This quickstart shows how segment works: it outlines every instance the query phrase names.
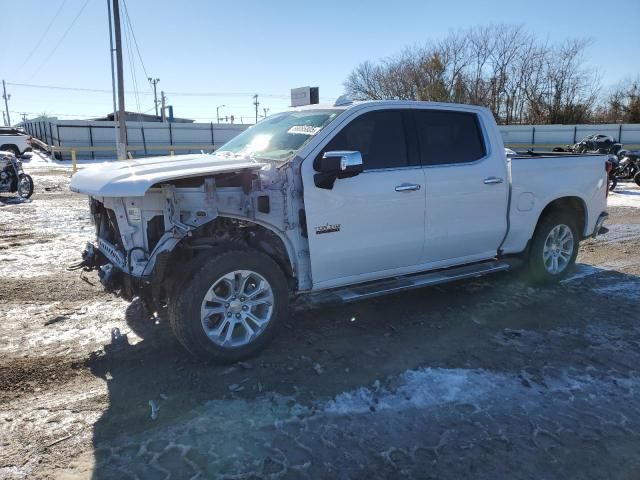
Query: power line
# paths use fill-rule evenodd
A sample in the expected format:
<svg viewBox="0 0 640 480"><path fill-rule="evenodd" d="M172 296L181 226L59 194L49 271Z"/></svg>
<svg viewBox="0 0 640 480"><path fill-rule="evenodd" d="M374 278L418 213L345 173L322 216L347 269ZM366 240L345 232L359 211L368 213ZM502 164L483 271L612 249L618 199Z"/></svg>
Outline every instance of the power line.
<svg viewBox="0 0 640 480"><path fill-rule="evenodd" d="M21 70L28 62L39 47L44 39L48 33L51 27L55 21L62 10L67 0L63 0L61 3L54 16L51 20L41 36L36 44L24 61L19 70Z"/></svg>
<svg viewBox="0 0 640 480"><path fill-rule="evenodd" d="M130 29L125 19L124 31L125 29L125 42L130 69L130 73L134 90L134 96L136 104L136 110L138 114L141 111L136 77L136 73L134 59L132 53L131 41L130 34Z"/></svg>
<svg viewBox="0 0 640 480"><path fill-rule="evenodd" d="M48 115L58 116L77 117L96 118L104 116L104 114L95 114L91 115L81 114L57 113L53 112L41 112L43 111L36 112L32 111L30 112L18 111L14 111L10 110L10 112L15 113L21 114L25 113L29 115L37 115L39 116L45 113Z"/></svg>
<svg viewBox="0 0 640 480"><path fill-rule="evenodd" d="M123 2L125 14L125 18L130 30L140 62L142 66L145 77L149 78L150 77L147 73L140 51L138 44L132 24L129 15L127 5L125 0L122 0Z"/></svg>
<svg viewBox="0 0 640 480"><path fill-rule="evenodd" d="M64 33L48 56L44 60L40 65L37 70L33 73L29 79L30 80L39 73L42 68L49 60L57 50L60 45L66 37L75 24L78 19L88 4L89 0L85 0L85 1L80 10Z"/></svg>
<svg viewBox="0 0 640 480"><path fill-rule="evenodd" d="M6 82L7 85L30 88L34 88L58 90L81 91L99 93L112 93L113 90L78 87L68 87L51 85L24 83L18 83ZM256 93L240 92L176 92L166 91L165 94L175 96L198 97L227 97L231 96L238 97L252 97ZM289 100L291 95L269 93L257 93L260 97ZM333 97L320 97L320 99L330 101L336 99ZM137 92L141 95L153 95L153 92ZM129 94L133 94L133 91L125 91Z"/></svg>
<svg viewBox="0 0 640 480"><path fill-rule="evenodd" d="M68 87L48 85L35 84L19 83L15 83L7 82L7 85L10 85L20 87L35 88L57 90L82 91L88 92L99 93L111 93L111 90L101 89L88 88L76 87Z"/></svg>

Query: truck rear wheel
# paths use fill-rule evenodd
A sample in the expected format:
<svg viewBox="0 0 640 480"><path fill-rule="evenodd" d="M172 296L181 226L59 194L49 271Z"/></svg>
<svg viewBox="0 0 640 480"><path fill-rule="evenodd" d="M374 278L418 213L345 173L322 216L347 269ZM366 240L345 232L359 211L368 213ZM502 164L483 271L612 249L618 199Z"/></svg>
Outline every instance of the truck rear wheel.
<svg viewBox="0 0 640 480"><path fill-rule="evenodd" d="M253 250L230 250L211 257L194 269L182 284L176 287L169 301L169 313L171 325L175 335L185 348L198 357L211 359L224 363L231 363L253 356L267 346L288 313L288 288L285 276L276 262L263 253Z"/></svg>
<svg viewBox="0 0 640 480"><path fill-rule="evenodd" d="M573 268L577 256L579 243L579 234L570 216L561 212L554 212L542 218L536 228L529 253L529 271L534 282L539 283L548 283L560 280Z"/></svg>

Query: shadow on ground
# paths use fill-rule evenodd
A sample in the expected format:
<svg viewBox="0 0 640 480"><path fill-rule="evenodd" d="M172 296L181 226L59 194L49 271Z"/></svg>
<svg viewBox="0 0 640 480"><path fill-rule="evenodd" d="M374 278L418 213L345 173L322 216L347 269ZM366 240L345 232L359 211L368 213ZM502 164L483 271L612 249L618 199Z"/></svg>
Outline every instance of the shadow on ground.
<svg viewBox="0 0 640 480"><path fill-rule="evenodd" d="M332 308L296 311L272 345L259 357L229 367L193 361L174 340L163 316L150 319L136 301L127 309L127 322L143 341L133 344L116 330L103 354L91 356L86 365L109 386L109 408L94 425L94 478L181 478L237 475L241 478L280 476L291 478L350 476L380 478L402 474L427 478L432 471L435 478L494 478L503 475L522 479L543 471L550 478L567 478L568 468L605 474L614 462L626 462L617 472L626 472L640 446L635 420L625 425L611 419L612 435L599 420L612 405L590 401L588 389L560 388L558 396L547 384L550 378L584 374L599 382L611 377L635 378L639 356L640 334L637 325L637 299L623 297L612 303L593 293L595 276L612 284L639 280L618 272L595 272L559 286L541 289L528 287L519 274L502 274L495 277L430 288ZM431 404L398 409L378 407L372 399L366 412L350 411L330 414L327 405L351 391L366 398L401 376L408 370L424 371L462 383ZM476 385L489 385L485 400L459 402L460 391L469 380L469 373L486 372L493 380ZM590 415L599 419L593 424L595 440L575 432L581 422L588 426ZM565 414L552 419L541 437L531 436L544 417ZM617 343L603 347L607 333L618 331ZM636 400L628 404L628 415L640 416ZM595 449L607 447L599 453L600 471L593 466ZM405 394L407 402L425 390L424 386ZM606 401L616 403L615 388ZM496 398L511 395L504 404ZM619 392L626 402L629 391ZM494 383L505 390L493 390ZM571 442L566 432L574 432Z"/></svg>

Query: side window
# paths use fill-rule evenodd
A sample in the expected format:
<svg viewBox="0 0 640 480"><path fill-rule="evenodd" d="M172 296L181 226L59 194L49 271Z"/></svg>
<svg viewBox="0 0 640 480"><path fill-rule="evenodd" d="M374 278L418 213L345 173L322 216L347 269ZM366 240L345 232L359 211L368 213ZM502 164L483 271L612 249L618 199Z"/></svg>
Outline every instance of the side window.
<svg viewBox="0 0 640 480"><path fill-rule="evenodd" d="M423 165L440 165L472 162L481 158L486 155L486 151L483 138L478 119L476 114L460 112L429 110L418 110L415 114L417 135L420 147L420 157Z"/></svg>
<svg viewBox="0 0 640 480"><path fill-rule="evenodd" d="M403 114L399 111L386 111L382 110L363 114L352 121L341 130L322 151L347 150L359 151L362 155L365 170L404 167L408 165L408 160L403 121Z"/></svg>

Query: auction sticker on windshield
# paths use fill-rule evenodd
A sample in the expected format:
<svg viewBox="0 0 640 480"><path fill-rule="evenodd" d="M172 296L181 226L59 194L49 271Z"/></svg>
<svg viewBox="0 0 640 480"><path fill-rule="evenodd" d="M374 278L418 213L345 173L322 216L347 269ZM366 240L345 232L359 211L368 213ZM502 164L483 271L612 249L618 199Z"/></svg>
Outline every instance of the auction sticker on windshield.
<svg viewBox="0 0 640 480"><path fill-rule="evenodd" d="M321 127L317 127L305 125L300 125L298 126L294 126L289 129L287 133L292 134L314 135L319 131L321 130Z"/></svg>

